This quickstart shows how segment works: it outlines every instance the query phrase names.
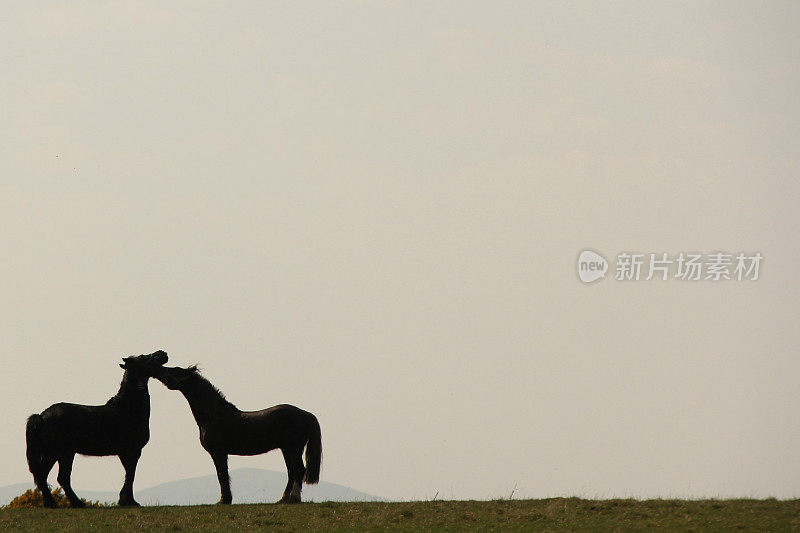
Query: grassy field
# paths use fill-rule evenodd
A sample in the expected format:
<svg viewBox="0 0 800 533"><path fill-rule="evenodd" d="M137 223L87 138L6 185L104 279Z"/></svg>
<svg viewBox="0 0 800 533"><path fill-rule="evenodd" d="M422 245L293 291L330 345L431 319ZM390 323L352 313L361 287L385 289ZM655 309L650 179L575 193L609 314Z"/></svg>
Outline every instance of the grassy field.
<svg viewBox="0 0 800 533"><path fill-rule="evenodd" d="M75 509L0 509L0 531L247 531L258 530L281 531L353 531L376 530L419 531L561 531L565 530L630 531L659 529L673 531L800 531L800 500L785 501L767 500L708 500L696 501L674 500L584 500L576 498L557 498L540 500L456 501L401 502L397 503L314 503L290 506L270 504L254 505L123 508Z"/></svg>

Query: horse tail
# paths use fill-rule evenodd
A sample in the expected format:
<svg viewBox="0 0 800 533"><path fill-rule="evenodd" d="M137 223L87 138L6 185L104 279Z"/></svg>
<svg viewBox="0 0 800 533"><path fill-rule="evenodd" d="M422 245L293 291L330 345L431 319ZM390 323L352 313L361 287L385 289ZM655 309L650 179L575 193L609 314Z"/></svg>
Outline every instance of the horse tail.
<svg viewBox="0 0 800 533"><path fill-rule="evenodd" d="M304 477L304 481L309 484L313 484L318 483L320 476L322 457L322 452L321 431L319 423L315 416L311 413L311 424L309 440L307 442L305 454L306 466L306 472Z"/></svg>
<svg viewBox="0 0 800 533"><path fill-rule="evenodd" d="M39 432L44 420L40 414L33 414L28 418L26 426L26 441L27 447L26 452L27 460L30 472L36 474L42 461L44 451L44 447Z"/></svg>

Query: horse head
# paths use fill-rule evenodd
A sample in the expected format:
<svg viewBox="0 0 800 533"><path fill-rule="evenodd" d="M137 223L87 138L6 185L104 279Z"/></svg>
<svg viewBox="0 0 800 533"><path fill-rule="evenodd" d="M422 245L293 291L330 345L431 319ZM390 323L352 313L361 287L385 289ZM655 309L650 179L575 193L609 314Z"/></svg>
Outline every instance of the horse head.
<svg viewBox="0 0 800 533"><path fill-rule="evenodd" d="M150 377L154 377L158 369L162 367L168 360L168 356L166 352L161 349L151 354L144 354L136 356L122 357L123 363L119 366L127 371L129 370L138 371Z"/></svg>
<svg viewBox="0 0 800 533"><path fill-rule="evenodd" d="M163 383L169 390L180 390L183 385L190 379L198 373L198 369L196 365L193 365L187 368L175 367L166 367L162 366L158 368L154 376L157 379Z"/></svg>

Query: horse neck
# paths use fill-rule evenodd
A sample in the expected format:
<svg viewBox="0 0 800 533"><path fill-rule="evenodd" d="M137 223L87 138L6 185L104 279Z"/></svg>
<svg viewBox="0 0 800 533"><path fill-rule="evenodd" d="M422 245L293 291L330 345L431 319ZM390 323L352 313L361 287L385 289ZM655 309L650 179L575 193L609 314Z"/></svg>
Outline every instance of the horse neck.
<svg viewBox="0 0 800 533"><path fill-rule="evenodd" d="M194 417L198 425L202 426L219 418L238 412L238 409L225 399L219 391L209 382L200 376L196 376L188 386L182 388L181 392L187 400Z"/></svg>
<svg viewBox="0 0 800 533"><path fill-rule="evenodd" d="M148 379L131 375L127 369L123 376L118 393L108 401L109 404L114 404L124 409L131 411L137 411L145 414L149 414L150 406L150 400L148 386Z"/></svg>

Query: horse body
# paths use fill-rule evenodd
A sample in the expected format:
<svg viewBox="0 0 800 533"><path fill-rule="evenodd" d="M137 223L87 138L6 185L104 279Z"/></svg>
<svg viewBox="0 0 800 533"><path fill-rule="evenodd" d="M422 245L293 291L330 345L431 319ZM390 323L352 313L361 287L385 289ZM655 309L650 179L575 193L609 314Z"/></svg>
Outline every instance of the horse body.
<svg viewBox="0 0 800 533"><path fill-rule="evenodd" d="M44 442L57 443L57 447L62 450L70 450L78 454L92 456L104 456L119 455L120 451L142 449L149 440L149 420L150 408L149 395L145 389L143 394L136 394L140 402L134 409L127 410L110 403L104 405L94 406L65 403L56 403L41 413L42 425L39 435Z"/></svg>
<svg viewBox="0 0 800 533"><path fill-rule="evenodd" d="M318 483L322 456L320 427L316 417L311 413L291 405L284 404L257 411L241 411L225 399L217 389L197 372L196 368L162 367L155 377L171 389L179 390L187 400L198 425L201 445L211 456L215 464L221 491L220 503L232 503L227 463L229 455L259 455L279 448L282 452L287 466L288 480L281 502L295 503L301 500L302 482ZM303 465L302 454L306 447L306 466Z"/></svg>
<svg viewBox="0 0 800 533"><path fill-rule="evenodd" d="M233 455L258 455L279 448L301 444L305 446L304 435L308 441L308 432L305 426L313 426L314 415L297 407L285 404L257 411L239 411L204 424L200 429L202 446L208 451L218 451Z"/></svg>
<svg viewBox="0 0 800 533"><path fill-rule="evenodd" d="M150 403L147 381L158 367L167 361L167 354L161 350L152 354L124 358L125 363L121 367L125 369L119 392L104 405L83 405L68 403L56 403L39 414L30 415L26 426L27 457L30 470L47 506L55 506L55 502L47 485L47 477L55 462L59 463L58 481L73 507L80 507L84 505L71 488L71 470L75 454L95 456L118 455L126 472L124 484L120 492L119 505L138 505L133 498L133 483L136 466L142 450L149 440L149 425Z"/></svg>

